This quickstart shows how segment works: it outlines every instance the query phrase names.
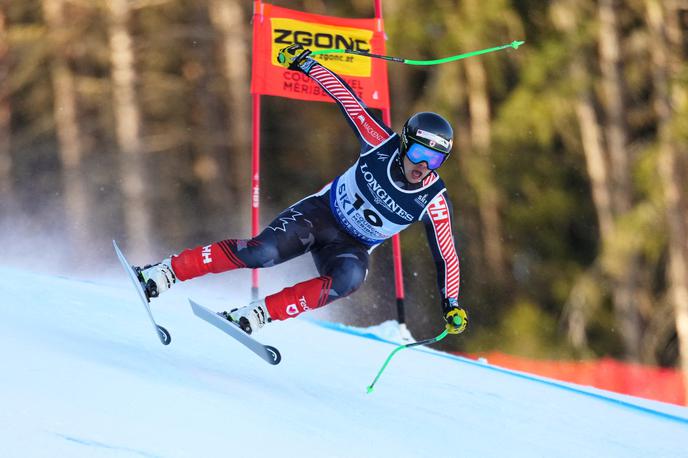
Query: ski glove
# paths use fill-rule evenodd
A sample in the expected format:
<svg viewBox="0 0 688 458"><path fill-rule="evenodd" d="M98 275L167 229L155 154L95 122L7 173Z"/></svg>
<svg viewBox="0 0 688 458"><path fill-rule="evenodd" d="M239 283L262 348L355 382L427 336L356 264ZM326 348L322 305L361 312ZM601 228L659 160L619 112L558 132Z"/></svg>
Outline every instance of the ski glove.
<svg viewBox="0 0 688 458"><path fill-rule="evenodd" d="M466 311L458 305L458 302L456 298L445 298L442 305L444 317L447 323L446 328L447 332L451 334L458 334L462 332L466 329L468 323L468 319Z"/></svg>
<svg viewBox="0 0 688 458"><path fill-rule="evenodd" d="M294 44L280 50L277 56L277 62L284 67L293 70L298 70L299 64L311 54L311 50L305 49L301 44Z"/></svg>

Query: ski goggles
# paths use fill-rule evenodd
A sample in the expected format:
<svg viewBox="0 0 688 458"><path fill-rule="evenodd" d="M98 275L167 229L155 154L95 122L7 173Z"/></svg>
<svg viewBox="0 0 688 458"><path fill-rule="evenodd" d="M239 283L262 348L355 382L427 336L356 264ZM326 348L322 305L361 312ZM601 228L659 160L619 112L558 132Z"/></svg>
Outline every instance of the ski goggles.
<svg viewBox="0 0 688 458"><path fill-rule="evenodd" d="M426 161L428 169L434 170L440 167L446 159L448 155L429 148L419 143L414 143L407 149L406 156L413 164L418 164Z"/></svg>

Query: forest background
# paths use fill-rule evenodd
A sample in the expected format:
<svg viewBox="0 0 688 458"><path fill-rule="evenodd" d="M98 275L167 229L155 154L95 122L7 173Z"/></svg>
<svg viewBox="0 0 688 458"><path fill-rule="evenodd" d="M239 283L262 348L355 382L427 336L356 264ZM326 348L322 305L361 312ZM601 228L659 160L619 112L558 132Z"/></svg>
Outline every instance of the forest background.
<svg viewBox="0 0 688 458"><path fill-rule="evenodd" d="M522 40L527 43L517 51L495 53L429 68L389 64L393 127L398 131L409 114L426 109L447 116L456 127L455 152L442 170L454 207L456 241L462 269L461 301L471 316L469 332L444 344L446 349L480 352L494 349L528 357L585 358L608 356L644 363L688 367L688 0L388 0L383 2L388 54L414 59L432 59ZM6 259L20 254L39 264L52 259L69 271L94 271L111 259L110 239L119 238L138 259L157 260L183 248L249 234L250 186L250 79L252 2L235 0L2 0L0 8L0 232ZM268 97L263 102L262 222L267 224L280 209L320 188L354 161L358 147L354 135L334 105ZM442 325L434 267L421 226L402 233L408 326L416 336L433 336ZM358 293L333 305L346 323L368 325L396 317L389 242L375 251L367 283ZM347 17L373 17L372 0L284 0L273 4L313 13ZM29 247L18 241L18 234L32 241Z"/></svg>

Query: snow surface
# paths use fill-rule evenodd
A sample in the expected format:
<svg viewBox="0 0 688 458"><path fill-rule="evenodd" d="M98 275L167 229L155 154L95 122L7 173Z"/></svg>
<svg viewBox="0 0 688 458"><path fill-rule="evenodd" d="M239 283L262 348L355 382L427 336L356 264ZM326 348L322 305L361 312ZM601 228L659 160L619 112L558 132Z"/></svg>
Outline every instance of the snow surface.
<svg viewBox="0 0 688 458"><path fill-rule="evenodd" d="M217 330L192 315L186 295L213 309L225 308L221 296L190 284L153 302L155 318L173 334L171 346L160 345L124 272L106 281L91 282L0 266L0 457L449 457L688 457L688 409L675 406L542 379L451 356L425 348L407 350L397 353L371 395L365 390L394 346L383 341L393 335L390 323L364 330L313 321L305 317L273 324L257 335L261 341L279 347L284 360L276 367L267 364Z"/></svg>

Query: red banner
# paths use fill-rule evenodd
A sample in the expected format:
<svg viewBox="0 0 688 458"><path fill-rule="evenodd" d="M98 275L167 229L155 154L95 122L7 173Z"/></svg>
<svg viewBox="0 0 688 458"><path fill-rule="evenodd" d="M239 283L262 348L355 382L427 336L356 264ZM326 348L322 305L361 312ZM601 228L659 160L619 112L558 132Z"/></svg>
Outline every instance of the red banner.
<svg viewBox="0 0 688 458"><path fill-rule="evenodd" d="M498 366L582 385L589 385L602 389L635 396L681 405L685 405L688 401L685 397L684 382L683 375L678 369L662 368L630 363L624 363L607 358L600 360L575 362L571 361L556 361L538 360L514 356L496 352L486 354L472 355L464 355L473 358L482 357L487 359L489 363Z"/></svg>
<svg viewBox="0 0 688 458"><path fill-rule="evenodd" d="M379 54L386 54L382 19L349 19L304 13L256 1L254 5L253 30L253 52L251 94L272 95L305 100L333 102L331 98L307 76L299 72L288 70L277 64L276 57L279 50L296 42L313 51L325 49L351 49ZM361 56L339 53L313 56L314 58L343 78L370 108L389 108L389 96L386 61Z"/></svg>

